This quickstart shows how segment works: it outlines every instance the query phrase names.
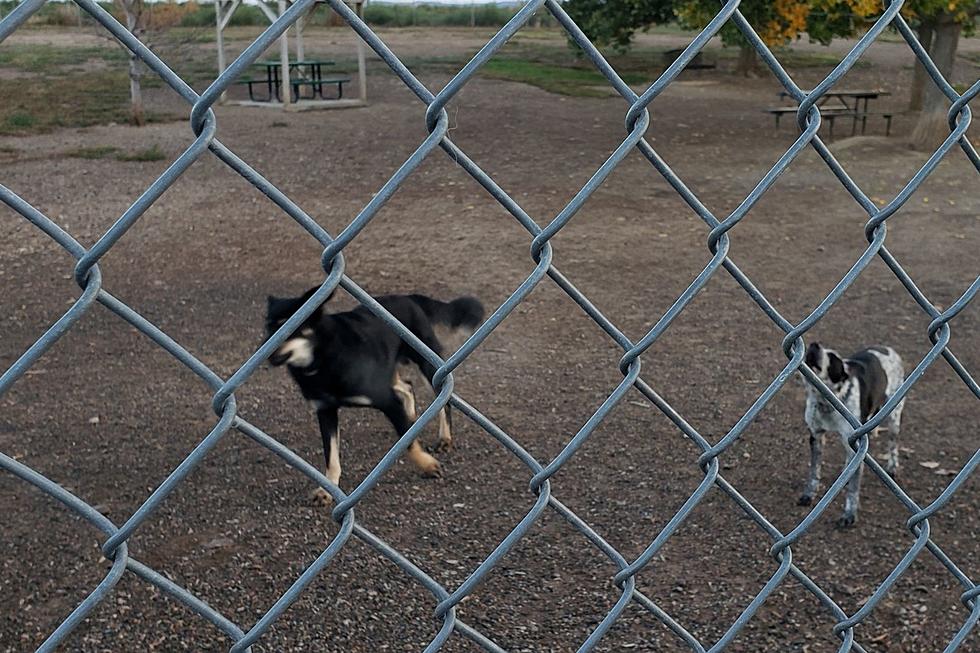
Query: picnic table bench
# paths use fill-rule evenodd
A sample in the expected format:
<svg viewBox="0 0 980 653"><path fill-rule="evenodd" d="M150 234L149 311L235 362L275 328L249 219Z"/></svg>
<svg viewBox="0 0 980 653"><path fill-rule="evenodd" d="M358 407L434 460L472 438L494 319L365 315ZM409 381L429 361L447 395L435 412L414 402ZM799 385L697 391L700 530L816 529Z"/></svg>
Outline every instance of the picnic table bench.
<svg viewBox="0 0 980 653"><path fill-rule="evenodd" d="M712 69L716 67L716 63L707 60L702 51L698 51L685 68L687 70ZM662 54L665 65L669 66L684 52L684 48L679 48L666 51Z"/></svg>
<svg viewBox="0 0 980 653"><path fill-rule="evenodd" d="M852 118L852 136L856 134L858 121L861 121L861 134L865 134L868 116L880 116L886 120L886 136L890 135L890 129L893 113L889 112L881 112L877 113L869 111L869 101L889 95L887 91L873 90L832 90L823 95L817 103L822 117L826 119L829 125L829 137L833 138L834 121L839 117ZM791 113L797 114L799 106L782 106L765 109L774 116L777 129L782 115ZM791 94L786 91L781 91L778 96L782 99L792 99Z"/></svg>

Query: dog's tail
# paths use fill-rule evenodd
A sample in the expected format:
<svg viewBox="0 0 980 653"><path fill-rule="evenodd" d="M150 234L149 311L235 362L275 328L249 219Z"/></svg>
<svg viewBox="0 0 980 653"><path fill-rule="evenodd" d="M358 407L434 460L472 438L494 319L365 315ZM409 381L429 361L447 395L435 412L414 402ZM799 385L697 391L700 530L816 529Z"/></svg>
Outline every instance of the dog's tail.
<svg viewBox="0 0 980 653"><path fill-rule="evenodd" d="M484 321L485 309L480 301L473 297L467 296L460 297L449 302L444 302L421 295L412 295L411 299L417 304L434 324L448 328L454 331L460 331L470 334Z"/></svg>

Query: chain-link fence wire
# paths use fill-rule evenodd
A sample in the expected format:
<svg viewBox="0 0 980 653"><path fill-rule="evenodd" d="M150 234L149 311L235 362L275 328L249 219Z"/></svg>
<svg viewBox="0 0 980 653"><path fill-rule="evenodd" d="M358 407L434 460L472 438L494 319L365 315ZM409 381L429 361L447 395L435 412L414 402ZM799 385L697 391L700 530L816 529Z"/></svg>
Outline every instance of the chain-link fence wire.
<svg viewBox="0 0 980 653"><path fill-rule="evenodd" d="M266 30L200 95L93 0L74 1L191 105L190 125L196 139L90 248L85 247L24 199L0 184L0 200L78 259L73 274L83 292L67 311L0 376L1 396L98 301L203 379L213 391L212 407L218 419L211 430L122 525L116 525L90 504L21 462L0 452L0 466L60 502L106 534L101 552L113 563L103 579L43 642L38 651L53 651L129 571L212 623L230 638L232 653L247 652L354 536L402 569L438 602L433 615L442 625L425 650L437 651L455 632L487 651L504 651L495 641L456 617L456 606L469 595L546 510L554 510L619 569L611 580L622 593L578 649L591 651L631 603L638 604L696 653L723 650L788 576L800 583L832 615L840 652L864 651L854 632L922 552L926 550L961 584L965 619L944 650L958 651L980 618L980 589L930 537L930 518L943 508L980 464L979 449L934 500L923 508L868 454L869 436L940 356L978 399L980 387L950 349L951 323L980 289L980 276L943 312L920 291L885 245L888 218L896 213L943 159L957 147L980 173L980 157L965 135L973 117L968 103L980 93L980 80L960 94L942 76L900 13L903 1L894 0L829 75L809 92L800 88L738 10L739 0L730 0L652 85L639 95L629 87L555 0L531 0L440 90L433 94L342 0L325 0L424 104L428 136L337 237L331 236L304 210L217 139L217 122L212 106L246 68L317 1L298 0ZM226 380L104 287L99 262L149 208L207 150L251 183L322 245L323 285L300 309ZM126 541L218 443L233 430L273 452L332 496L339 531L329 544L256 623L244 628L160 573L131 557ZM437 396L412 426L348 495L302 458L238 414L235 393L278 346L339 285L393 329L438 369L432 382ZM534 271L457 351L443 361L345 274L344 249L366 226L410 174L440 147L529 232ZM446 105L474 75L537 12L549 12L626 103L626 137L557 216L543 228L449 137ZM457 588L447 589L356 520L356 509L442 406L455 406L529 469L532 504L525 516ZM454 371L547 275L625 352L618 366L624 378L553 460L543 463L453 390ZM798 105L799 136L732 213L719 220L670 168L644 136L650 124L648 107L728 21L737 27ZM711 261L642 338L634 343L556 268L551 241L631 150L637 149L707 226ZM631 562L551 493L550 478L567 463L630 388L635 388L701 450L696 462L703 480L641 554ZM711 444L641 377L642 353L658 339L712 277L723 267L784 335L782 349L789 361L734 426L717 443ZM730 256L731 232L801 152L812 147L869 218L864 229L869 245L835 287L805 319L795 325L781 315ZM848 174L818 135L822 120L818 103L889 25L899 32L951 105L948 114L949 136L892 200L880 209ZM875 257L883 261L931 320L926 333L932 346L880 412L862 424L803 362L806 335L842 296ZM792 376L800 371L855 429L847 441L855 453L802 521L787 534L780 531L721 475L719 460ZM772 543L769 551L775 567L768 581L715 643L702 642L636 586L636 576L652 560L713 486L728 495ZM904 556L856 613L848 614L793 561L793 548L862 465L867 466L907 509L911 544ZM0 23L0 43L43 6L47 0L25 0Z"/></svg>

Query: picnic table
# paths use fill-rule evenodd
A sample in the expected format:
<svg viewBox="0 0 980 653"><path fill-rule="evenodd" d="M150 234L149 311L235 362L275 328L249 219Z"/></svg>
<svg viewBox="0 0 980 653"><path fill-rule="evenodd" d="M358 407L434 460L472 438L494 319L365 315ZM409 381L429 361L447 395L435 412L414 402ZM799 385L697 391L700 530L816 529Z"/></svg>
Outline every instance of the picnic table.
<svg viewBox="0 0 980 653"><path fill-rule="evenodd" d="M887 91L877 90L848 90L842 89L828 91L816 102L821 111L821 116L829 121L829 135L832 139L835 118L842 117L852 119L852 136L856 134L858 121L861 121L861 134L865 133L868 115L879 115L886 120L886 136L890 134L890 127L893 114L889 112L873 113L869 110L869 102L891 94ZM795 114L798 110L798 106L783 106L767 109L767 111L775 116L776 125L778 129L780 119L783 114L790 113ZM785 90L778 93L781 99L792 99L792 95Z"/></svg>
<svg viewBox="0 0 980 653"><path fill-rule="evenodd" d="M343 84L350 82L350 77L345 75L324 76L322 70L324 66L334 65L334 61L317 59L305 59L289 61L290 78L289 82L292 89L293 102L301 98L300 88L307 85L311 90L311 97L319 96L323 100L323 86L337 84L337 99L343 98ZM256 60L256 67L265 69L265 78L243 78L237 83L247 85L250 99L254 101L281 101L281 60ZM257 100L254 94L254 86L266 86L268 94L265 100Z"/></svg>

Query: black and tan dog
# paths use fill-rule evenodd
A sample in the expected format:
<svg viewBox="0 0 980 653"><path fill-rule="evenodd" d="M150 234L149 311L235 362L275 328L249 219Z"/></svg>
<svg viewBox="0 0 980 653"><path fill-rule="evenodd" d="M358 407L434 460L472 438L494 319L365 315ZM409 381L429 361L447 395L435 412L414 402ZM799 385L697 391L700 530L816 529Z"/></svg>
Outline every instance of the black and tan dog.
<svg viewBox="0 0 980 653"><path fill-rule="evenodd" d="M283 343L270 357L270 364L277 366L285 364L304 397L315 407L324 449L327 479L335 485L339 483L341 472L339 447L338 410L342 407L370 407L383 411L400 438L417 418L413 386L399 375L399 366L414 363L430 383L436 369L397 335L389 326L363 306L347 312L325 313L321 304ZM382 296L375 299L436 354L443 356L443 344L435 333L440 327L455 331L472 332L483 320L484 308L476 298L463 296L448 303L415 294ZM268 298L266 328L270 336L312 296L318 288L313 288L300 298ZM441 475L439 462L423 449L416 438L406 455L427 476ZM449 406L439 412L439 449L449 448L452 440ZM322 490L316 494L323 502L330 499Z"/></svg>

